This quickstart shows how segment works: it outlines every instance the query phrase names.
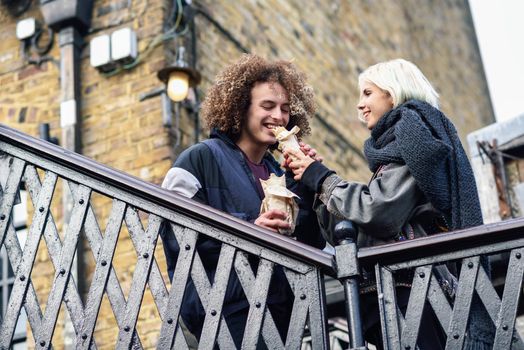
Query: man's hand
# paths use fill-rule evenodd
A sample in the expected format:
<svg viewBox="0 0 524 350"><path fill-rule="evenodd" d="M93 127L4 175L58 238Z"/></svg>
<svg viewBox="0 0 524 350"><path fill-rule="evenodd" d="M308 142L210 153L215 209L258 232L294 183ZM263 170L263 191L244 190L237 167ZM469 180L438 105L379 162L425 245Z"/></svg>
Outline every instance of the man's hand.
<svg viewBox="0 0 524 350"><path fill-rule="evenodd" d="M255 220L254 224L271 230L276 232L280 229L284 230L288 230L292 227L290 225L286 220L288 215L284 211L273 209L262 214Z"/></svg>

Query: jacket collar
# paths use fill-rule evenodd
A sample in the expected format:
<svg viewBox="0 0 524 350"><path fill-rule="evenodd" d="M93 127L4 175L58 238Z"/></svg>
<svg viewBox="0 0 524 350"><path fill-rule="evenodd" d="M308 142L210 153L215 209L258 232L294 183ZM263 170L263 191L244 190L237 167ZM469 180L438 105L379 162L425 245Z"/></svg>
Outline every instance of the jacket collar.
<svg viewBox="0 0 524 350"><path fill-rule="evenodd" d="M229 146L242 154L244 153L241 150L236 144L233 140L224 133L215 128L213 128L210 133L210 139L217 138L221 140ZM280 168L280 166L269 151L266 151L263 158L263 162L264 160L266 161L266 165L270 165L273 169L278 168ZM243 155L241 156L244 157Z"/></svg>
<svg viewBox="0 0 524 350"><path fill-rule="evenodd" d="M210 133L210 138L217 138L221 140L227 144L231 147L236 148L238 148L231 138L224 133L215 128L213 128Z"/></svg>

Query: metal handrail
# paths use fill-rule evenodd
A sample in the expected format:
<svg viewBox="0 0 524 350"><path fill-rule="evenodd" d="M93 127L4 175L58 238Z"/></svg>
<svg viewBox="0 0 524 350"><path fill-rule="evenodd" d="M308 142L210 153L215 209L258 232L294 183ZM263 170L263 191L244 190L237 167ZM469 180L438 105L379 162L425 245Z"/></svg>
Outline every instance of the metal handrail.
<svg viewBox="0 0 524 350"><path fill-rule="evenodd" d="M323 274L336 275L332 255L241 220L51 144L26 135L0 124L0 160L10 171L1 174L3 194L0 199L0 244L6 247L11 264L17 267L7 310L0 326L0 348L10 347L19 312L25 307L35 340L42 348L50 349L61 305L65 303L75 332L77 348L97 348L94 333L103 296L108 296L118 327L117 348L141 348L139 312L148 285L160 317L158 338L154 337L158 348L187 347L189 334L183 329L182 310L197 297L204 315L198 319L202 334L198 342L200 349L212 349L218 341L220 348L234 348L239 341L248 349L263 341L271 348L296 348L300 346L306 326L311 334L315 348L328 349ZM86 242L95 259L95 268L85 307L70 269L81 233L85 236ZM35 209L25 247L22 251L10 218L22 180ZM131 289L125 297L112 261L121 235L128 236L138 257L132 274ZM56 273L43 315L38 301L32 275L39 249L48 251ZM245 333L239 340L239 333L230 331L228 310L230 298L226 296L231 280L235 294L242 289L244 295L232 301L240 303L248 310ZM53 212L56 185L71 195L73 207L61 240ZM274 321L284 313L273 315L272 307L275 283L285 291L291 319L287 329ZM103 235L91 194L112 199L111 209ZM169 252L167 271L160 270L155 252L160 235ZM219 257L208 266L211 259L201 247L209 242L218 243ZM173 277L171 285L166 283L164 271ZM38 243L45 239L45 247ZM258 267L253 271L256 260Z"/></svg>
<svg viewBox="0 0 524 350"><path fill-rule="evenodd" d="M13 156L8 199L0 199L1 206L10 208L14 199L13 191L24 173L33 199L39 201L29 252L17 272L13 305L7 325L1 327L3 345L12 334L16 313L24 304L29 313L30 324L37 330L35 339L44 347L48 347L54 324L39 314L35 292L28 278L41 234L54 245L47 247L52 257L66 256L64 262L53 261L56 270L63 276L69 276L69 265L82 224L86 230L93 252L99 252L102 241L92 208L84 206L92 190L114 199L112 214L114 226L109 232L115 235L120 227L115 223L124 221L130 230L132 239L145 238L137 252L141 257L138 262L137 287L131 291L132 301L124 302L114 273L109 271L112 255L111 247L97 258L97 270L106 282L100 279L95 287L105 289L118 310L119 344L139 344L138 336L132 331L146 283L149 283L162 319L160 345L180 341L180 337L174 338L178 309L168 305L180 303L188 275L199 284L199 295L209 307L211 317L221 313L211 307L223 307L203 269L201 260L194 248L199 232L224 242L222 282L226 281L231 270L241 278L253 314L252 321L258 328L251 328L246 337L251 345L256 344L261 329L266 331L265 340L276 333L268 312L262 319L259 285L266 294L273 264L283 265L295 296L294 308L299 316L293 323L289 347L298 348L307 316L315 347L328 349L325 319L325 296L322 272L335 277L344 285L349 340L352 349L365 349L360 323L359 298L362 266L366 273L375 271L375 282L385 348L415 348L422 315L420 302L430 304L447 337L447 348L461 348L470 337L468 318L483 304L486 308L485 318L495 326L494 345L497 349L524 345L513 329L524 272L524 219L517 219L380 246L357 249L354 230L348 225L339 227L346 234L333 255L256 226L132 176L0 124L0 148ZM185 254L180 266L187 274L168 294L152 255L161 221L169 222L182 238ZM47 195L36 197L36 191L52 195L58 176L66 180L77 200L75 217L69 237L63 248L55 245L57 233L51 220L51 230L42 230L51 204ZM73 298L64 299L73 320L77 334L77 343L88 349L92 336L95 316L89 305L82 311L82 303L72 282L57 278L53 287L59 290L46 308L57 312L65 292L72 293ZM482 256L495 254L509 251L507 276L503 296L498 295L487 271L483 269ZM232 342L227 330L219 330L218 318L206 318L206 327L212 331L200 346L211 348L217 339L224 347ZM407 270L409 281L400 281L410 287L409 305L405 305L405 314L398 313L395 278L398 270ZM3 213L0 225L11 255L10 260L15 263L23 257L4 220L7 216ZM462 260L459 276L446 275L446 281L435 271L442 263ZM255 255L265 261L256 285L245 254ZM154 235L144 234L136 208L150 214L148 228ZM41 185L36 170L39 166L47 172ZM81 313L74 314L75 309L91 316L85 323ZM224 290L218 282L217 293ZM461 288L453 290L450 286L456 284Z"/></svg>
<svg viewBox="0 0 524 350"><path fill-rule="evenodd" d="M456 231L443 233L438 234L406 241L359 249L358 254L358 259L361 266L372 266L378 263L382 265L387 265L399 263L409 260L414 260L442 255L448 255L471 249L481 249L475 254L488 254L492 252L498 251L497 244L514 240L520 240L516 243L521 243L524 226L524 218L518 218L496 223L484 225Z"/></svg>
<svg viewBox="0 0 524 350"><path fill-rule="evenodd" d="M446 337L446 349L461 349L471 343L480 342L492 349L523 349L524 345L518 331L514 328L522 286L524 246L524 219L520 218L497 223L380 246L360 249L357 254L358 263L368 271L375 271L375 282L379 305L383 346L388 349L401 348L415 348L418 342L420 324L423 317L419 311L423 309L421 304L430 305ZM490 276L488 257L505 252L507 268L502 296L497 292ZM396 273L404 274L403 282L409 284L409 305L404 305L401 314L397 298ZM448 267L460 267L460 273L451 276ZM351 300L359 297L347 293L346 299Z"/></svg>
<svg viewBox="0 0 524 350"><path fill-rule="evenodd" d="M333 266L333 255L287 237L259 227L227 214L209 206L199 203L128 174L105 165L96 162L84 156L67 150L61 147L40 139L34 138L0 123L0 141L5 141L36 154L46 159L51 160L77 172L93 178L127 192L131 191L135 195L166 208L179 212L191 218L242 238L264 247L281 253L290 257L316 266L323 272L332 276L337 275Z"/></svg>

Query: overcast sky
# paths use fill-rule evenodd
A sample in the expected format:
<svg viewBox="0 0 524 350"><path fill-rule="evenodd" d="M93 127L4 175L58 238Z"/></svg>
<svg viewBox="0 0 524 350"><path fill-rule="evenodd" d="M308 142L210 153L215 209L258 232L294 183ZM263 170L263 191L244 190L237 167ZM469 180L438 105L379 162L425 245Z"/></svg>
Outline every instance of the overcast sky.
<svg viewBox="0 0 524 350"><path fill-rule="evenodd" d="M497 121L510 119L524 113L524 0L469 0L488 83Z"/></svg>

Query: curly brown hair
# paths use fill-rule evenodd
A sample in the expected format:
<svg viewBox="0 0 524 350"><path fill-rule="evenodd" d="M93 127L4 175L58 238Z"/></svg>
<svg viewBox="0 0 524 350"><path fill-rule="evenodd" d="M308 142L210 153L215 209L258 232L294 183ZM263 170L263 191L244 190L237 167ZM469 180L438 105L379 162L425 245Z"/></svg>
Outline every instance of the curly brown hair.
<svg viewBox="0 0 524 350"><path fill-rule="evenodd" d="M202 105L201 114L208 128L215 128L231 137L235 141L239 137L251 102L251 90L257 82L277 82L288 92L290 103L290 118L287 128L289 129L296 125L300 128L299 138L310 133L310 129L308 117L312 117L315 112L314 96L313 89L307 84L305 74L299 71L292 62L281 60L271 62L259 56L252 54L245 54L236 62L230 65L217 75L214 85L209 88Z"/></svg>

